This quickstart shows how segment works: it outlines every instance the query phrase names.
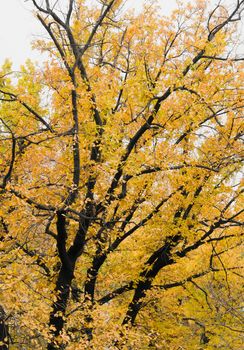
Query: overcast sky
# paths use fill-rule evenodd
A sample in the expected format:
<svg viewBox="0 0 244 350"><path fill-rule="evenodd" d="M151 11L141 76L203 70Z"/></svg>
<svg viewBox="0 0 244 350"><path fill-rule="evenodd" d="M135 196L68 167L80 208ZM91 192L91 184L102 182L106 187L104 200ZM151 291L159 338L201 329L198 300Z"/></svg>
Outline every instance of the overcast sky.
<svg viewBox="0 0 244 350"><path fill-rule="evenodd" d="M39 52L31 50L31 42L43 33L41 26L34 17L31 10L30 2L25 0L0 0L0 49L0 66L6 58L10 58L16 69L20 64L24 63L27 58L38 59ZM167 14L175 7L176 1L174 0L160 0L159 2L163 5L164 13ZM133 4L133 7L139 8L143 1L144 0L128 0L129 4ZM65 0L58 0L61 2Z"/></svg>
<svg viewBox="0 0 244 350"><path fill-rule="evenodd" d="M43 33L41 26L34 17L31 8L32 8L30 0L0 0L0 49L0 67L6 58L10 58L13 63L15 70L20 64L24 63L27 58L31 58L38 61L38 51L33 51L31 48L31 42ZM169 14L176 5L176 0L161 0L157 1L162 5L163 14ZM143 0L127 0L127 3L138 9L143 2ZM217 2L214 0L208 0L211 2ZM67 0L58 0L61 2ZM230 0L229 3L235 0Z"/></svg>

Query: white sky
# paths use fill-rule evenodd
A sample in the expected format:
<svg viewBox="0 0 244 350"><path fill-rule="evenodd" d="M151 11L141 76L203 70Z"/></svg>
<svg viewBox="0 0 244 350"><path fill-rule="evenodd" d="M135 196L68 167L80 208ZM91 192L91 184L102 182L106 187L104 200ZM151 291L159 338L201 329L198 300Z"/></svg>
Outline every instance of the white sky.
<svg viewBox="0 0 244 350"><path fill-rule="evenodd" d="M2 64L5 58L9 58L13 61L18 65L24 62L27 57L33 57L33 54L31 52L30 42L33 38L32 33L37 33L39 25L38 25L36 20L32 16L31 12L26 10L26 6L24 0L0 0L0 64Z"/></svg>
<svg viewBox="0 0 244 350"><path fill-rule="evenodd" d="M21 64L28 58L35 60L39 59L37 50L33 51L31 48L31 42L36 38L44 33L42 27L34 17L31 10L32 8L30 0L0 0L0 67L7 57L14 63L15 70ZM176 5L176 0L158 0L163 10L163 14L169 14ZM128 5L138 9L143 2L143 0L127 0ZM216 3L217 0L209 0L209 2ZM229 3L233 2L235 0L230 0ZM61 2L66 0L58 0Z"/></svg>

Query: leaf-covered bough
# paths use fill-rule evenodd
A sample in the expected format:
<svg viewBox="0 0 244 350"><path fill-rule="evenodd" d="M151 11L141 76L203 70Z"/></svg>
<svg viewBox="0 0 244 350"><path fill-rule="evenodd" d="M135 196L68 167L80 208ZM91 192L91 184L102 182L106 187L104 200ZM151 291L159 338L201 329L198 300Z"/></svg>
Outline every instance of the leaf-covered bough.
<svg viewBox="0 0 244 350"><path fill-rule="evenodd" d="M28 60L18 73L12 72L11 63L7 60L0 70L0 202L0 303L3 316L0 320L0 349L70 349L240 349L242 342L243 305L241 299L241 254L243 207L242 171L243 149L243 59L240 32L244 1L232 1L231 6L222 1L210 6L208 1L195 1L187 5L179 4L170 17L165 17L157 5L147 4L139 14L128 9L121 0L91 2L80 0L54 1L28 0L46 33L46 37L35 42L35 47L45 53L46 61L38 66Z"/></svg>

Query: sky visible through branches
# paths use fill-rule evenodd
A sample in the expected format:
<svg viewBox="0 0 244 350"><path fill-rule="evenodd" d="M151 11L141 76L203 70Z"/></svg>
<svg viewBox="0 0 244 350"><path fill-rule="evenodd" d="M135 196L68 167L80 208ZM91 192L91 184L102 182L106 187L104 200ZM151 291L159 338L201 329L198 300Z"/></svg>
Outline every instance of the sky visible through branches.
<svg viewBox="0 0 244 350"><path fill-rule="evenodd" d="M9 0L7 1L1 1L0 22L0 41L1 45L0 58L0 64L2 65L5 59L8 58L13 62L15 70L28 58L35 60L40 60L40 53L31 49L31 42L38 37L43 35L43 30L40 25L31 12L29 3L25 0ZM159 0L158 2L162 8L163 13L167 15L176 7L176 0ZM127 5L139 10L144 1L142 0L127 0ZM209 2L214 4L216 0L210 0ZM224 2L231 4L231 0L229 0ZM186 4L189 1L183 0ZM61 4L64 0L59 0Z"/></svg>

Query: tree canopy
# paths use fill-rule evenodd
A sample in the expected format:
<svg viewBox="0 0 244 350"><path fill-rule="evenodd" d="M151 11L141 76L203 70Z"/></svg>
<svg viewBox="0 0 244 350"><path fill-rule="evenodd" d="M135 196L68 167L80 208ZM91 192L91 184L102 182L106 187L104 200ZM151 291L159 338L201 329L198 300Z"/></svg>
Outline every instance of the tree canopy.
<svg viewBox="0 0 244 350"><path fill-rule="evenodd" d="M230 7L221 1L209 8L209 2L202 0L186 5L180 3L170 17L166 17L154 2L147 4L139 14L124 8L125 0L100 0L92 3L81 0L54 1L29 0L36 15L48 35L41 40L36 40L33 46L46 54L46 61L39 66L29 60L17 72L13 72L9 60L0 68L0 267L0 349L46 349L50 350L109 349L240 349L242 342L243 305L241 299L241 254L243 207L242 171L243 149L243 58L240 54L240 24L244 0L235 0Z"/></svg>

